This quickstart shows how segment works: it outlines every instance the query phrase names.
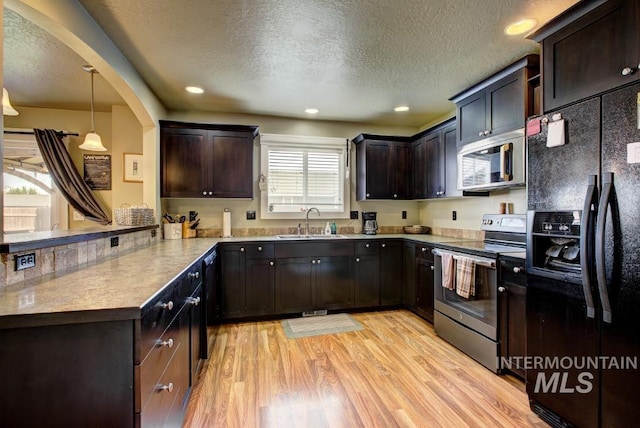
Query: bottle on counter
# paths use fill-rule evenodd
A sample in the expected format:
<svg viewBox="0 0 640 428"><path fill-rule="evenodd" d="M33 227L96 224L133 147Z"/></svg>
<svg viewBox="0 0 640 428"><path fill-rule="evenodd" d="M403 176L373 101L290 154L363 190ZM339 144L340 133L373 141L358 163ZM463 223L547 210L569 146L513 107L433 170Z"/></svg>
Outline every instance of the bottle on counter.
<svg viewBox="0 0 640 428"><path fill-rule="evenodd" d="M337 227L335 222L332 222L330 226L331 230L331 234L334 234L334 236L337 232Z"/></svg>
<svg viewBox="0 0 640 428"><path fill-rule="evenodd" d="M324 230L324 234L329 235L331 234L331 229L330 222L327 222Z"/></svg>

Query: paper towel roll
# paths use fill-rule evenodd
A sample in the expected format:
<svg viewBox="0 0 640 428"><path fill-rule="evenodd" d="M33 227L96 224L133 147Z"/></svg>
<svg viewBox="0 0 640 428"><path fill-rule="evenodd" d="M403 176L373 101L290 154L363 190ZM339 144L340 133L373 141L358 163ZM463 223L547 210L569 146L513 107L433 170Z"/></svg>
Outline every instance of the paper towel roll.
<svg viewBox="0 0 640 428"><path fill-rule="evenodd" d="M223 228L222 226L223 230L222 236L225 237L231 237L231 212L229 211L224 211L223 214L223 222L222 220Z"/></svg>

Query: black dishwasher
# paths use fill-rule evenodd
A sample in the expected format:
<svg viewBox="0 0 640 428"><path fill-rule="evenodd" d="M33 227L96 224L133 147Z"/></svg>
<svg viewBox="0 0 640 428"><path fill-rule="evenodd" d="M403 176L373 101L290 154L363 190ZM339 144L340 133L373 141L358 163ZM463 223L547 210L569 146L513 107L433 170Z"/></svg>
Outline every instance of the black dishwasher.
<svg viewBox="0 0 640 428"><path fill-rule="evenodd" d="M205 302L202 309L202 325L206 327L201 330L201 358L208 358L208 331L213 330L207 327L217 324L219 317L217 299L217 253L215 249L203 259L203 266L204 276L203 289Z"/></svg>

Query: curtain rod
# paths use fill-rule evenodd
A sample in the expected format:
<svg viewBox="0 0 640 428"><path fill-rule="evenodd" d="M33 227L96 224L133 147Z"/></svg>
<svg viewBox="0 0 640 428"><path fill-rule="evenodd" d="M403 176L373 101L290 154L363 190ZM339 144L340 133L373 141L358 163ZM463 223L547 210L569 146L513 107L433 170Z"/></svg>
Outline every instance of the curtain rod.
<svg viewBox="0 0 640 428"><path fill-rule="evenodd" d="M5 130L3 134L9 134L28 135L34 135L36 134L32 131L9 131ZM79 134L77 133L66 133L62 131L55 131L57 134L63 137L70 136L79 136Z"/></svg>

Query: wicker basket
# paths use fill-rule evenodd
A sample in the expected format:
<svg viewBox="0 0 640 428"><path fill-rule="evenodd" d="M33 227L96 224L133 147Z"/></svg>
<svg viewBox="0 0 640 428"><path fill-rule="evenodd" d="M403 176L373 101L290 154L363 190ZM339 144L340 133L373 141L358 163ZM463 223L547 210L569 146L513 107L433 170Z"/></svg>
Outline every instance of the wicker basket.
<svg viewBox="0 0 640 428"><path fill-rule="evenodd" d="M153 224L153 209L148 208L146 204L136 207L129 206L128 204L124 204L119 208L115 208L114 212L116 224L122 226L144 226Z"/></svg>
<svg viewBox="0 0 640 428"><path fill-rule="evenodd" d="M431 228L426 226L405 226L404 228L403 226L403 231L408 234L430 234L431 232Z"/></svg>

